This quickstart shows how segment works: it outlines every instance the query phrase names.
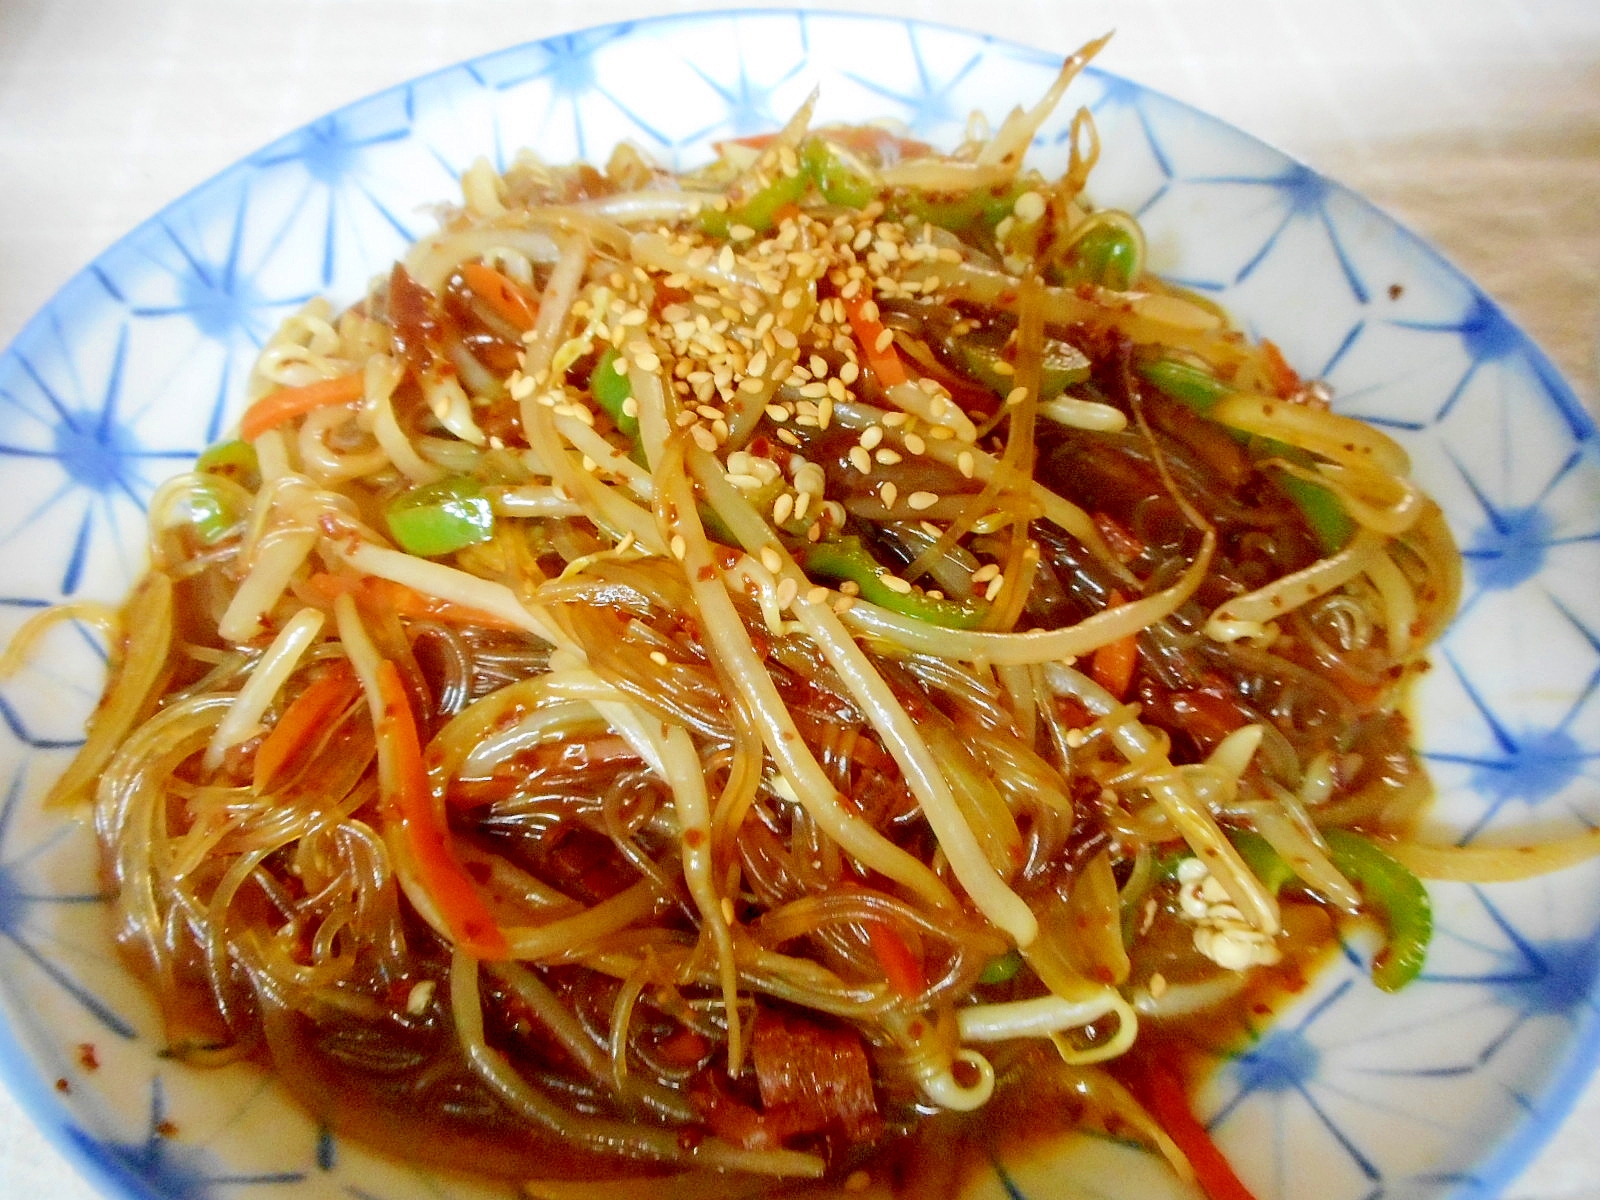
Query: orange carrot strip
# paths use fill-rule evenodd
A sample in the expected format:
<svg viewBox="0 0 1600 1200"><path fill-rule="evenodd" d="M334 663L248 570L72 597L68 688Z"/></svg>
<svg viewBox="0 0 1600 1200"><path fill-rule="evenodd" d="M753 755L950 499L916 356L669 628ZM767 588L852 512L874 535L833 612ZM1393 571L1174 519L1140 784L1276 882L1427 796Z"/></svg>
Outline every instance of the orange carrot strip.
<svg viewBox="0 0 1600 1200"><path fill-rule="evenodd" d="M320 408L358 400L364 393L364 373L359 371L346 375L322 380L302 386L281 388L254 402L244 414L240 422L241 439L252 442L263 433L288 421Z"/></svg>
<svg viewBox="0 0 1600 1200"><path fill-rule="evenodd" d="M907 382L908 376L891 338L886 336L886 329L876 317L869 315L867 306L872 300L864 289L852 301L846 301L846 312L854 334L862 349L868 364L883 387L888 387Z"/></svg>
<svg viewBox="0 0 1600 1200"><path fill-rule="evenodd" d="M265 792L291 760L297 758L326 727L327 722L350 705L359 693L359 684L348 661L340 658L319 675L288 705L271 731L260 744L254 759L253 786L258 793Z"/></svg>
<svg viewBox="0 0 1600 1200"><path fill-rule="evenodd" d="M1130 633L1095 650L1091 658L1090 674L1095 681L1119 699L1124 699L1132 682L1138 654L1137 633ZM1109 596L1111 607L1125 603L1121 592L1114 591Z"/></svg>
<svg viewBox="0 0 1600 1200"><path fill-rule="evenodd" d="M482 263L470 263L462 267L462 276L470 290L496 314L522 333L532 328L537 322L537 305L518 284L503 273Z"/></svg>
<svg viewBox="0 0 1600 1200"><path fill-rule="evenodd" d="M1163 1064L1148 1062L1135 1093L1148 1107L1151 1113L1188 1160L1195 1173L1196 1180L1208 1200L1254 1200L1254 1196L1238 1178L1230 1164L1192 1111L1181 1080L1171 1069Z"/></svg>
<svg viewBox="0 0 1600 1200"><path fill-rule="evenodd" d="M1266 363L1271 384L1276 394L1281 398L1287 398L1294 395L1303 385L1299 375L1287 361L1278 347L1271 340L1263 339L1261 345Z"/></svg>
<svg viewBox="0 0 1600 1200"><path fill-rule="evenodd" d="M693 1029L680 1026L657 1044L657 1051L669 1064L684 1068L689 1068L698 1065L711 1050L711 1042Z"/></svg>
<svg viewBox="0 0 1600 1200"><path fill-rule="evenodd" d="M449 833L435 808L416 724L398 666L387 658L379 664L376 681L382 707L376 723L380 747L389 770L385 784L386 798L399 822L418 874L418 880L432 900L451 935L461 947L480 959L505 959L510 955L507 939L450 845Z"/></svg>
<svg viewBox="0 0 1600 1200"><path fill-rule="evenodd" d="M922 963L895 929L885 921L863 921L869 940L869 944L891 987L902 997L920 996L927 990L928 984Z"/></svg>

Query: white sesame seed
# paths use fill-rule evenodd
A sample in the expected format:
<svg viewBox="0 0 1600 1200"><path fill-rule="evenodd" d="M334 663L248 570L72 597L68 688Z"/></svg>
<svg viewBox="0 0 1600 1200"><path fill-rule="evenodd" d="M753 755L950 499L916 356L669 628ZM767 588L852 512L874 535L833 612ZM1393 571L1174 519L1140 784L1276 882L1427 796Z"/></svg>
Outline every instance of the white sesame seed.
<svg viewBox="0 0 1600 1200"><path fill-rule="evenodd" d="M913 589L910 582L894 574L885 573L877 577L879 582L892 591L902 595L909 594Z"/></svg>
<svg viewBox="0 0 1600 1200"><path fill-rule="evenodd" d="M782 570L783 564L782 554L770 545L760 548L759 557L762 564L769 572L776 573Z"/></svg>
<svg viewBox="0 0 1600 1200"><path fill-rule="evenodd" d="M898 493L898 489L892 481L885 481L878 490L880 499L886 508L893 509Z"/></svg>
<svg viewBox="0 0 1600 1200"><path fill-rule="evenodd" d="M799 585L793 577L784 577L779 582L775 590L775 600L780 610L787 609L793 604L798 595Z"/></svg>
<svg viewBox="0 0 1600 1200"><path fill-rule="evenodd" d="M708 452L714 452L718 445L716 438L712 431L703 425L697 424L690 427L690 435L698 447Z"/></svg>
<svg viewBox="0 0 1600 1200"><path fill-rule="evenodd" d="M805 598L809 604L821 604L827 601L829 595L829 591L826 587L819 585L815 585L808 590Z"/></svg>
<svg viewBox="0 0 1600 1200"><path fill-rule="evenodd" d="M872 459L868 451L858 444L850 448L848 455L851 465L861 474L870 474L872 469Z"/></svg>
<svg viewBox="0 0 1600 1200"><path fill-rule="evenodd" d="M969 479L974 478L975 462L972 451L964 450L958 454L956 463L958 470L963 477Z"/></svg>
<svg viewBox="0 0 1600 1200"><path fill-rule="evenodd" d="M671 538L669 544L669 549L674 558L681 561L685 558L687 549L686 542L682 535L678 534L674 534Z"/></svg>
<svg viewBox="0 0 1600 1200"><path fill-rule="evenodd" d="M878 463L885 465L893 465L902 461L902 456L896 451L888 447L880 447L875 451L873 456Z"/></svg>
<svg viewBox="0 0 1600 1200"><path fill-rule="evenodd" d="M910 494L907 498L907 505L914 510L920 511L930 508L939 501L939 496L935 493L924 491L917 491Z"/></svg>
<svg viewBox="0 0 1600 1200"><path fill-rule="evenodd" d="M820 495L826 488L826 473L818 463L805 462L796 467L793 474L796 487L801 491Z"/></svg>
<svg viewBox="0 0 1600 1200"><path fill-rule="evenodd" d="M970 577L972 583L976 585L988 582L1000 574L1000 567L994 563L988 563L972 573Z"/></svg>
<svg viewBox="0 0 1600 1200"><path fill-rule="evenodd" d="M922 455L926 449L926 443L919 434L907 432L903 438L903 443L907 451L914 455Z"/></svg>
<svg viewBox="0 0 1600 1200"><path fill-rule="evenodd" d="M1020 405L1027 399L1029 392L1025 386L1017 386L1010 391L1007 396L1005 402L1006 406L1010 407Z"/></svg>
<svg viewBox="0 0 1600 1200"><path fill-rule="evenodd" d="M989 583L985 591L984 598L988 601L992 601L997 597L1004 586L1004 575L997 575Z"/></svg>
<svg viewBox="0 0 1600 1200"><path fill-rule="evenodd" d="M663 667L667 666L669 661L666 655L661 650L652 650L649 655L650 660L657 665Z"/></svg>
<svg viewBox="0 0 1600 1200"><path fill-rule="evenodd" d="M779 494L773 503L772 514L774 524L780 526L787 524L793 514L795 503L795 498L793 493L785 491Z"/></svg>

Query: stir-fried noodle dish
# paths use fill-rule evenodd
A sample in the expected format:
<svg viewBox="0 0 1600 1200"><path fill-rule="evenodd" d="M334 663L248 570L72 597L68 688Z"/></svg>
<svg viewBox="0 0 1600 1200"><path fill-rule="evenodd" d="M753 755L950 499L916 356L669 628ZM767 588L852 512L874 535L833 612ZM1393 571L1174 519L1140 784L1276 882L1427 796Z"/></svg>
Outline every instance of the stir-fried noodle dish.
<svg viewBox="0 0 1600 1200"><path fill-rule="evenodd" d="M709 1196L819 1190L932 1196L959 1185L963 1145L983 1154L1045 1121L1141 1142L1214 1195L1235 1195L1184 1101L1206 1054L1261 1023L1347 933L1370 951L1373 984L1397 990L1420 970L1431 924L1420 874L1507 878L1592 851L1587 839L1519 853L1428 848L1406 837L1429 789L1411 744L1403 700L1457 599L1458 554L1392 439L1343 415L1269 343L1248 341L1213 303L1150 275L1136 221L1085 196L1098 138L1080 110L1059 179L1024 166L1023 154L1092 46L1040 100L945 154L878 127L816 127L808 104L772 136L722 144L709 166L674 175L625 145L600 169L519 158L501 175L481 161L463 176L464 201L345 312L316 301L285 322L257 361L239 430L151 500L151 570L107 628L114 668L87 742L50 801L91 804L123 949L159 999L171 1054L201 1065L256 1059L328 1127L390 1153L550 1194Z"/></svg>

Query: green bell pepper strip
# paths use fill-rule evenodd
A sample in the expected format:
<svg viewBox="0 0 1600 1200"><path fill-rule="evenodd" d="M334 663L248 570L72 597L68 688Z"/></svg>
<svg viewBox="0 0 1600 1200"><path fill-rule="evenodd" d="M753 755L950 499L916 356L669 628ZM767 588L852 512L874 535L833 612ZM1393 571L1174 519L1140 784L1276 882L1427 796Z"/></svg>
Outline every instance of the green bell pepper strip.
<svg viewBox="0 0 1600 1200"><path fill-rule="evenodd" d="M1324 553L1331 554L1343 548L1355 534L1356 524L1348 514L1336 494L1322 485L1281 472L1276 482L1297 506L1320 543ZM1283 446L1284 457L1294 458L1300 454L1292 447Z"/></svg>
<svg viewBox="0 0 1600 1200"><path fill-rule="evenodd" d="M998 191L980 188L955 198L934 198L934 194L912 192L903 197L895 207L900 214L913 217L959 234L971 231L978 226L990 234L1003 219L1012 214L1017 199L1025 192L1033 189L1028 184L1016 182Z"/></svg>
<svg viewBox="0 0 1600 1200"><path fill-rule="evenodd" d="M1178 360L1161 358L1139 362L1136 366L1137 373L1167 396L1180 402L1204 416L1208 415L1216 403L1235 390L1229 385L1202 368Z"/></svg>
<svg viewBox="0 0 1600 1200"><path fill-rule="evenodd" d="M1296 873L1262 836L1251 830L1225 828L1224 832L1251 871L1275 898L1281 889L1297 879ZM1178 870L1184 860L1193 857L1192 852L1183 849L1161 856L1156 862L1152 876L1153 882L1175 882L1178 877Z"/></svg>
<svg viewBox="0 0 1600 1200"><path fill-rule="evenodd" d="M1068 387L1088 380L1093 368L1085 355L1070 343L1055 338L1045 337L1040 375L1039 400L1046 401L1056 398ZM1015 376L995 370L1003 356L998 345L973 335L957 341L956 345L968 374L1002 397L1008 396L1016 384Z"/></svg>
<svg viewBox="0 0 1600 1200"><path fill-rule="evenodd" d="M204 451L197 460L195 470L199 473L221 476L232 480L249 491L255 491L260 485L259 464L256 450L250 443L235 440L217 444Z"/></svg>
<svg viewBox="0 0 1600 1200"><path fill-rule="evenodd" d="M839 581L851 581L858 585L861 597L884 608L942 627L966 629L977 628L983 621L988 606L977 600L960 601L934 597L915 591L901 594L884 584L883 576L890 573L876 561L856 536L848 536L815 544L806 550L800 565L810 577Z"/></svg>
<svg viewBox="0 0 1600 1200"><path fill-rule="evenodd" d="M494 535L495 520L490 504L477 481L469 477L457 476L415 488L401 494L388 505L385 515L391 533L402 550L423 557L441 556L487 540Z"/></svg>
<svg viewBox="0 0 1600 1200"><path fill-rule="evenodd" d="M1122 229L1106 224L1089 231L1072 246L1069 259L1062 271L1062 282L1067 285L1090 283L1119 291L1126 291L1131 287L1138 264L1138 248L1132 236Z"/></svg>
<svg viewBox="0 0 1600 1200"><path fill-rule="evenodd" d="M1395 992L1413 980L1422 970L1433 929L1431 901L1425 887L1412 872L1379 849L1371 840L1351 831L1336 828L1323 831L1333 865L1361 892L1365 904L1384 928L1385 944L1373 959L1371 973L1374 983L1383 991Z"/></svg>
<svg viewBox="0 0 1600 1200"><path fill-rule="evenodd" d="M195 535L202 544L209 546L218 543L239 523L240 516L213 483L200 482L189 491L186 498L190 523Z"/></svg>
<svg viewBox="0 0 1600 1200"><path fill-rule="evenodd" d="M1013 949L988 961L979 975L978 983L996 985L1008 982L1018 974L1023 962L1021 955L1017 950Z"/></svg>
<svg viewBox="0 0 1600 1200"><path fill-rule="evenodd" d="M1379 988L1393 993L1420 974L1432 934L1432 903L1424 886L1411 871L1379 849L1370 839L1346 829L1333 828L1322 831L1332 865L1360 891L1365 905L1385 929L1385 945L1375 957L1371 968L1372 978ZM1298 878L1292 867L1258 834L1250 830L1228 829L1227 835L1253 873L1274 896Z"/></svg>
<svg viewBox="0 0 1600 1200"><path fill-rule="evenodd" d="M620 433L631 441L638 442L639 424L637 418L625 412L626 401L632 397L631 382L627 374L619 374L615 368L620 356L616 348L607 348L591 373L589 388L595 400L608 415Z"/></svg>
<svg viewBox="0 0 1600 1200"><path fill-rule="evenodd" d="M1297 879L1295 871L1278 853L1264 837L1253 830L1226 829L1226 834L1250 870L1275 898L1281 889Z"/></svg>
<svg viewBox="0 0 1600 1200"><path fill-rule="evenodd" d="M812 184L812 176L806 169L802 169L793 175L781 174L736 205L731 205L727 210L703 209L699 216L700 229L713 236L725 238L734 226L744 226L759 233L770 230L778 210L803 198Z"/></svg>
<svg viewBox="0 0 1600 1200"><path fill-rule="evenodd" d="M812 138L806 143L801 157L802 167L814 180L825 201L853 209L863 208L876 197L877 191L869 179L848 165L842 157L822 138Z"/></svg>
<svg viewBox="0 0 1600 1200"><path fill-rule="evenodd" d="M1335 553L1347 544L1357 528L1335 493L1320 484L1281 472L1277 477L1278 484L1300 511L1325 554ZM1155 359L1137 364L1138 374L1166 395L1207 417L1216 404L1236 389L1202 368L1173 359ZM1251 442L1260 457L1279 457L1300 465L1308 465L1314 461L1306 452L1275 439L1238 437L1242 441Z"/></svg>

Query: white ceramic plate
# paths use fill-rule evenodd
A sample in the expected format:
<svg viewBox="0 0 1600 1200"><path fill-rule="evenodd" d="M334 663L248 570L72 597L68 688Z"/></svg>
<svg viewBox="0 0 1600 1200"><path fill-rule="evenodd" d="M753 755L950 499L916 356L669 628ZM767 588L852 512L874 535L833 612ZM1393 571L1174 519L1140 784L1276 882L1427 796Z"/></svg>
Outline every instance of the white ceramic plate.
<svg viewBox="0 0 1600 1200"><path fill-rule="evenodd" d="M677 17L578 33L489 55L356 103L285 137L178 201L103 254L37 316L0 360L0 638L40 606L79 597L119 598L142 567L143 505L155 484L230 425L248 364L272 326L314 292L348 303L429 222L428 204L456 195L458 173L480 154L502 165L524 144L550 161L602 157L624 137L684 165L705 157L710 140L773 128L821 84L820 120L894 117L936 144L956 141L971 110L998 117L1043 93L1059 64L1047 54L971 34L899 21L794 13ZM1425 245L1356 196L1243 133L1127 81L1093 71L1077 83L1035 147L1041 166L1060 165L1067 120L1079 104L1093 109L1105 148L1091 194L1140 216L1159 270L1216 296L1254 333L1274 339L1301 373L1331 381L1341 410L1383 425L1412 451L1420 480L1442 503L1468 558L1465 605L1420 696L1421 734L1439 789L1438 822L1468 840L1526 829L1565 831L1600 820L1593 779L1600 746L1600 473L1591 421L1543 356L1489 299ZM1439 930L1425 977L1397 997L1375 991L1353 949L1297 1007L1219 1069L1202 1103L1214 1133L1261 1200L1492 1196L1515 1173L1566 1109L1597 1057L1595 986L1600 960L1600 869L1584 868L1518 886L1435 888ZM491 1193L376 1161L316 1129L249 1067L197 1074L161 1059L152 1008L113 959L88 830L36 805L69 756L100 686L103 660L90 637L63 628L46 658L0 688L0 1066L34 1118L110 1196L158 1200L467 1197ZM995 1165L980 1192L1026 1197L1182 1195L1161 1169L1125 1146L1091 1140Z"/></svg>

